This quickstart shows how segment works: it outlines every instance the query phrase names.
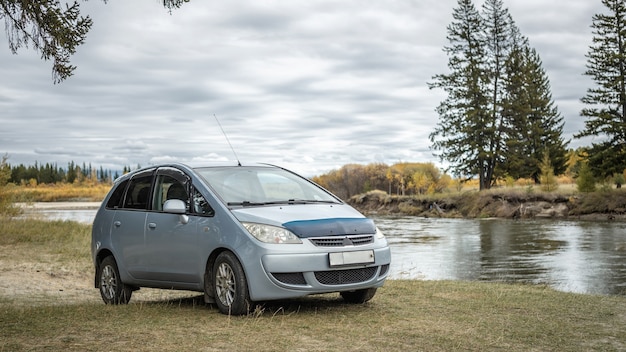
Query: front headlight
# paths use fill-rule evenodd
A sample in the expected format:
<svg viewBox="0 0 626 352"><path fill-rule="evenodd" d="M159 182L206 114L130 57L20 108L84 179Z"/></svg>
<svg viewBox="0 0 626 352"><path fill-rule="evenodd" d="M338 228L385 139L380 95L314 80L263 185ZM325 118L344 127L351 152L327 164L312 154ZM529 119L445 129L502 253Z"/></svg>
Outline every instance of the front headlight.
<svg viewBox="0 0 626 352"><path fill-rule="evenodd" d="M377 226L376 228L376 238L379 239L384 239L385 237L383 233L382 232Z"/></svg>
<svg viewBox="0 0 626 352"><path fill-rule="evenodd" d="M296 235L284 228L269 225L254 223L242 222L242 223L249 233L257 239L262 242L268 243L283 244L300 244L303 242Z"/></svg>

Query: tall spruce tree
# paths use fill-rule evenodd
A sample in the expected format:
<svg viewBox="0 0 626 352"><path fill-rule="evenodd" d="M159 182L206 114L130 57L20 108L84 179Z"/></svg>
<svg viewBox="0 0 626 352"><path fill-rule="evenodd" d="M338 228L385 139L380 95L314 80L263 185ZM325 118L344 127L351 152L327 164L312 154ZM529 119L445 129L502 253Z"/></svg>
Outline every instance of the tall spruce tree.
<svg viewBox="0 0 626 352"><path fill-rule="evenodd" d="M486 0L479 14L470 0L458 0L458 5L453 12L454 21L448 28L448 39L451 45L444 48L449 57L450 74L436 75L429 88L442 88L448 96L437 108L440 118L430 137L434 149L441 151L440 157L450 163L456 174L471 176L478 175L480 190L490 188L498 178L511 173L518 177L532 177L538 180L543 153L547 150L557 171L562 171L565 151L562 136L562 119L552 103L549 84L537 53L529 47L528 41L520 32L501 0Z"/></svg>
<svg viewBox="0 0 626 352"><path fill-rule="evenodd" d="M488 115L485 109L488 99L485 89L488 78L484 71L485 64L485 39L482 19L471 0L458 0L458 5L453 12L454 21L447 27L449 46L443 48L449 57L448 66L451 72L434 76L434 82L429 84L429 88L442 88L447 94L447 98L441 102L437 109L440 118L434 131L429 135L434 149L441 151L440 158L451 163L456 174L469 177L478 174L482 177L487 154L484 148L483 138L476 126L484 126L488 120Z"/></svg>
<svg viewBox="0 0 626 352"><path fill-rule="evenodd" d="M517 43L522 40L521 35L507 9L503 7L503 0L486 0L481 8L485 24L487 64L487 73L490 79L488 88L490 95L488 106L490 116L488 124L484 126L486 138L488 154L485 170L484 184L481 189L490 188L497 178L502 176L502 165L505 161L507 141L511 139L511 132L513 125L504 113L505 98L507 94L506 90L507 70L506 63Z"/></svg>
<svg viewBox="0 0 626 352"><path fill-rule="evenodd" d="M509 122L511 127L508 132L506 159L503 165L503 173L515 178L531 178L538 184L540 180L541 168L545 155L549 155L551 164L555 173L560 174L566 170L566 143L563 139L562 134L564 122L562 117L555 106L550 91L550 84L538 53L528 45L528 41L520 36L506 62L506 94L503 107L503 115Z"/></svg>
<svg viewBox="0 0 626 352"><path fill-rule="evenodd" d="M587 89L587 94L580 100L587 106L581 110L581 116L587 117L584 130L577 134L576 138L591 136L601 137L601 141L593 144L588 150L589 158L589 166L597 176L607 177L615 173L622 173L626 167L626 3L622 0L602 0L602 4L607 8L609 14L595 14L592 19L593 39L587 55L587 69L585 74L591 77L595 83L595 87Z"/></svg>

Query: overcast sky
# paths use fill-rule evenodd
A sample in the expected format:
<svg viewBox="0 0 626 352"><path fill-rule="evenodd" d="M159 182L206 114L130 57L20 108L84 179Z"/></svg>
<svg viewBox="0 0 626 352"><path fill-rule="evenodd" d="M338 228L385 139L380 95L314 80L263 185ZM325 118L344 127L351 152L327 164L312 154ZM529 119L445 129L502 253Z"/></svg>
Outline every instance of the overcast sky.
<svg viewBox="0 0 626 352"><path fill-rule="evenodd" d="M439 118L434 110L444 97L443 91L427 89L434 75L448 72L447 57L442 50L457 0L311 1L220 1L192 0L170 15L158 0L108 1L81 2L82 13L91 15L94 23L85 43L71 59L78 66L73 77L54 86L51 76L51 62L42 61L36 52L24 48L12 56L5 35L0 35L0 153L9 155L9 164L55 163L65 169L69 161L120 171L123 165L145 166L165 161L236 160L214 117L218 118L241 162L267 162L285 166L306 176L318 175L351 163L431 162L443 166L433 154L428 137ZM565 120L565 140L583 128L580 99L592 83L584 74L593 14L605 12L600 0L507 0L503 1L521 31L539 53L551 83L553 98ZM585 145L590 141L571 140L570 147Z"/></svg>

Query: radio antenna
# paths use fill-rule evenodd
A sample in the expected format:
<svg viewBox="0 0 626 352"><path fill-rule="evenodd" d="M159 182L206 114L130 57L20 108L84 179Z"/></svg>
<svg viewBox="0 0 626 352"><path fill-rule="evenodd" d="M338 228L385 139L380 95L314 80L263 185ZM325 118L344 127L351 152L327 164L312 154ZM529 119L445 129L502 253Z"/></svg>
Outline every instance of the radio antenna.
<svg viewBox="0 0 626 352"><path fill-rule="evenodd" d="M232 145L229 140L229 139L222 126L219 120L215 114L214 113L214 117L223 134L237 161L238 166L242 166L236 153Z"/></svg>

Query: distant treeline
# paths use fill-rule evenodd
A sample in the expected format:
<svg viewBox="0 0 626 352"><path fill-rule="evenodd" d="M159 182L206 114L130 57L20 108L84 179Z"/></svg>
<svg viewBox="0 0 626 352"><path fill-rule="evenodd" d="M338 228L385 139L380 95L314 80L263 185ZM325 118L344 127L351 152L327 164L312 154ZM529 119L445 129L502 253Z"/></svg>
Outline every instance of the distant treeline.
<svg viewBox="0 0 626 352"><path fill-rule="evenodd" d="M116 171L105 169L101 166L98 168L93 168L91 163L87 164L83 163L81 167L72 161L68 164L66 168L60 167L55 163L49 163L41 164L37 162L33 165L28 166L21 164L15 166L9 165L11 170L8 182L19 185L32 184L30 185L43 184L92 182L105 183L110 183L122 174L129 172L132 168L125 166L122 171L116 170Z"/></svg>
<svg viewBox="0 0 626 352"><path fill-rule="evenodd" d="M410 196L460 191L466 187L479 187L477 178L463 178L453 177L431 163L400 162L389 166L383 163L374 163L366 165L354 164L348 164L322 175L313 177L312 180L346 201L353 196L376 190L383 191L390 195ZM526 178L515 178L509 175L498 179L495 185L508 186L538 186L543 191L550 192L557 189L559 183L575 183L579 192L592 192L596 190L596 186L599 182L605 190L613 183L618 189L626 181L626 171L603 178L595 177L586 160L586 156L581 149L568 151L565 171L555 176L554 168L547 156L538 166L540 172L536 179L530 175Z"/></svg>

